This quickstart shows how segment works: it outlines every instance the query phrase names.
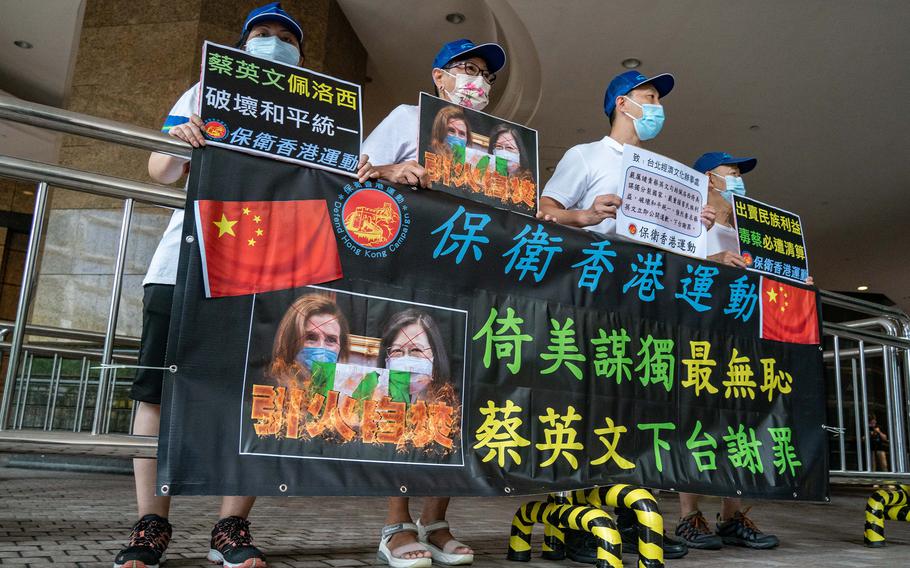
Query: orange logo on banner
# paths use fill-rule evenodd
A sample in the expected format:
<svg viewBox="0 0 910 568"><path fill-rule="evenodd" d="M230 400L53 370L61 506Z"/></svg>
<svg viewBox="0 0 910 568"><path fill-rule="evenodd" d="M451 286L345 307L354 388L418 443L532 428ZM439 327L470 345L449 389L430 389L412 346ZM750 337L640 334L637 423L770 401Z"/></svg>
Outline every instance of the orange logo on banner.
<svg viewBox="0 0 910 568"><path fill-rule="evenodd" d="M221 140L227 136L227 127L221 122L216 120L212 120L205 123L204 128L204 132L211 138L215 140Z"/></svg>
<svg viewBox="0 0 910 568"><path fill-rule="evenodd" d="M401 218L398 205L389 195L381 191L369 189L363 189L353 194L345 203L343 214L345 228L352 239L365 248L382 248L392 242L398 233L401 223Z"/></svg>

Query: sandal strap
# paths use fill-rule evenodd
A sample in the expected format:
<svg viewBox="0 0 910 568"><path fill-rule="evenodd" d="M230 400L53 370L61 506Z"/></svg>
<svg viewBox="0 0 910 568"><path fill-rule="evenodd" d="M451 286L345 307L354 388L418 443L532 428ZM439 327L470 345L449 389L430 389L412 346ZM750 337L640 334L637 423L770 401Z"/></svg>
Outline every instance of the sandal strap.
<svg viewBox="0 0 910 568"><path fill-rule="evenodd" d="M424 533L428 534L439 530L448 529L450 526L449 522L445 520L439 520L425 525L421 524L421 529L422 527Z"/></svg>
<svg viewBox="0 0 910 568"><path fill-rule="evenodd" d="M407 522L383 526L381 533L381 537L384 539L388 538L400 532L411 532L419 534L419 528L413 523Z"/></svg>
<svg viewBox="0 0 910 568"><path fill-rule="evenodd" d="M467 548L471 548L466 545L454 539L452 539L445 543L443 548L443 552L450 554L455 554L455 549L462 547Z"/></svg>
<svg viewBox="0 0 910 568"><path fill-rule="evenodd" d="M392 555L397 558L402 558L406 554L414 552L426 552L428 551L427 547L423 544L419 542L413 542L398 547L390 551Z"/></svg>

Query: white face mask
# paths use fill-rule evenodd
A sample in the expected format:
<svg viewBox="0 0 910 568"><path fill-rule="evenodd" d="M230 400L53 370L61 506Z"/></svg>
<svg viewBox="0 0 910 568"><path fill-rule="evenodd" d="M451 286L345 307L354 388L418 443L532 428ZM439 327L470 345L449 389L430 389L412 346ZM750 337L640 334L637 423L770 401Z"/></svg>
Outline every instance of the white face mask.
<svg viewBox="0 0 910 568"><path fill-rule="evenodd" d="M293 45L283 41L275 36L260 37L248 39L245 50L252 55L270 60L295 66L299 63L300 57L300 51Z"/></svg>
<svg viewBox="0 0 910 568"><path fill-rule="evenodd" d="M415 375L432 375L433 365L433 361L424 357L405 356L401 357L387 358L387 365L388 369L395 371L409 372Z"/></svg>
<svg viewBox="0 0 910 568"><path fill-rule="evenodd" d="M520 162L520 155L516 152L511 151L504 149L494 149L494 156L502 158L508 161L517 163Z"/></svg>
<svg viewBox="0 0 910 568"><path fill-rule="evenodd" d="M443 88L439 90L445 92L450 101L456 104L475 110L481 110L486 107L489 101L488 95L492 85L484 79L482 75L472 76L465 74L453 74L443 69L443 72L455 78L455 86L453 91L449 91Z"/></svg>

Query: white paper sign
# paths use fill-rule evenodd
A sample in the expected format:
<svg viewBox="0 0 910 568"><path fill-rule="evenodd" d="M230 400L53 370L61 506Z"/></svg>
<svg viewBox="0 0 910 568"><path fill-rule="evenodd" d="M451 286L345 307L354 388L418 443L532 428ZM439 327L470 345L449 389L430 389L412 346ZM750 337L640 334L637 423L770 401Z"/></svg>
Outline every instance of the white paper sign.
<svg viewBox="0 0 910 568"><path fill-rule="evenodd" d="M699 218L707 200L707 176L676 161L638 147L625 144L623 156L623 173L622 205L617 213L616 233L625 238L678 253L701 258L706 256L706 229Z"/></svg>

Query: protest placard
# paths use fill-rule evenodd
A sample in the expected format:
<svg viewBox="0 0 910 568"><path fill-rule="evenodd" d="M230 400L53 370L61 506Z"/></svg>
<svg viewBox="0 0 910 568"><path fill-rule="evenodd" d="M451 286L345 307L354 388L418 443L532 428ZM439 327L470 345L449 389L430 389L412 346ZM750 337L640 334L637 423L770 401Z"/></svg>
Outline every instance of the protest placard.
<svg viewBox="0 0 910 568"><path fill-rule="evenodd" d="M739 252L745 259L749 269L802 282L809 276L805 239L800 217L793 213L744 196L734 196L733 206L734 224L739 242Z"/></svg>

